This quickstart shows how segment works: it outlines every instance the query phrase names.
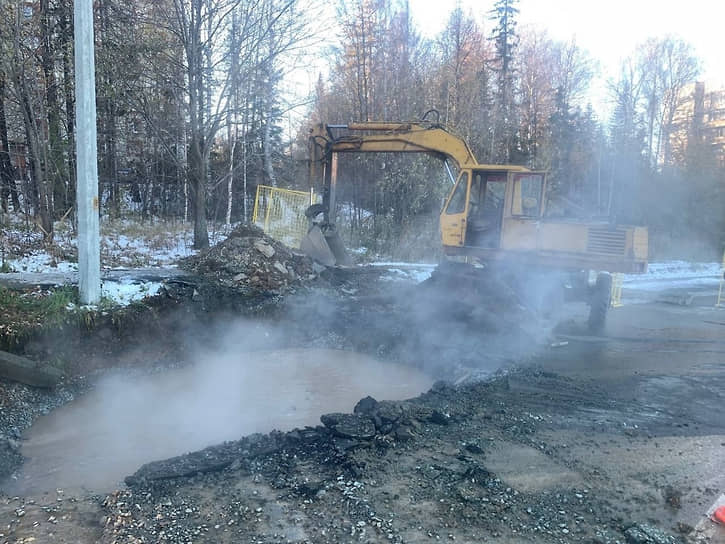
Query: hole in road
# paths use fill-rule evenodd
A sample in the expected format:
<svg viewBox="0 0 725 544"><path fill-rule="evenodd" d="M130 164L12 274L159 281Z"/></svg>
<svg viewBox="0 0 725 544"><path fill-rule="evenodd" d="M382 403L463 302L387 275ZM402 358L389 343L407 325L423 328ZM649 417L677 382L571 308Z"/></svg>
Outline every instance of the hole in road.
<svg viewBox="0 0 725 544"><path fill-rule="evenodd" d="M291 349L248 353L234 357L226 355L184 368L151 375L112 374L103 378L91 392L41 418L25 433L22 448L26 461L18 475L2 486L7 494L27 495L53 491L57 488L93 491L108 491L119 486L122 480L145 463L178 455L227 440L234 440L251 433L290 429L306 425L317 425L322 413L337 411L350 412L360 398L369 394L379 400L399 400L415 396L428 389L434 380L421 371L402 365L379 361L366 355L337 350L313 349Z"/></svg>

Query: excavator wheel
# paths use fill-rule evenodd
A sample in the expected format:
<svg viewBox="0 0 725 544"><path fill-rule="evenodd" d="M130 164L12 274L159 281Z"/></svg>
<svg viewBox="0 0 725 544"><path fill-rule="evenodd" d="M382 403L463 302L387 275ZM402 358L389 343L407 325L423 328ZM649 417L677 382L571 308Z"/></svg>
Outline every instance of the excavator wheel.
<svg viewBox="0 0 725 544"><path fill-rule="evenodd" d="M590 294L590 311L588 321L589 331L594 334L602 334L605 325L607 313L610 305L611 299L612 278L610 274L606 273L600 273L597 277L596 282Z"/></svg>

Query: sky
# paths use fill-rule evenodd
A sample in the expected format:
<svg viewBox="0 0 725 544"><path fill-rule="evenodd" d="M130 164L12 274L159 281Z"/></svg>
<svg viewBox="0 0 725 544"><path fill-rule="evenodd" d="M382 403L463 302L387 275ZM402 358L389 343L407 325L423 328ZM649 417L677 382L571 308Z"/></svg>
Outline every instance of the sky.
<svg viewBox="0 0 725 544"><path fill-rule="evenodd" d="M519 0L519 26L533 26L547 30L552 38L564 41L574 38L579 46L588 51L592 57L600 62L603 77L593 85L600 93L606 78L615 76L621 60L632 54L637 46L648 38L674 34L692 44L702 63L703 72L701 79L712 85L725 86L725 0ZM494 0L408 0L413 17L424 36L433 37L444 28L449 14L459 2L465 11L470 10L477 19L484 22L484 28L487 33L494 23L485 17L494 5ZM594 96L595 103L603 98Z"/></svg>

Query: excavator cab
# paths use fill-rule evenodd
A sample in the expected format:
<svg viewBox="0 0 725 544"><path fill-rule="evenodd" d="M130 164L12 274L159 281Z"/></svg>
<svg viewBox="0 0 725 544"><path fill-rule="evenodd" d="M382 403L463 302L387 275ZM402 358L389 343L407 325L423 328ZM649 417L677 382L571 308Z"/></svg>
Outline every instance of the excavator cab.
<svg viewBox="0 0 725 544"><path fill-rule="evenodd" d="M441 217L441 228L444 246L495 249L501 248L504 232L511 219L528 222L537 221L543 216L544 206L545 177L543 173L527 171L526 172L486 168L480 169L463 170L444 207Z"/></svg>

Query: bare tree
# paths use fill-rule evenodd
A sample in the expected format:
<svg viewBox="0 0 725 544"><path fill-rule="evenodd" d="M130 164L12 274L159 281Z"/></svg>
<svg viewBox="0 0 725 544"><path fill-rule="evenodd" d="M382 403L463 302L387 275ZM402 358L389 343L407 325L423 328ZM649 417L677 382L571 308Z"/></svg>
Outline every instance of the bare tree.
<svg viewBox="0 0 725 544"><path fill-rule="evenodd" d="M678 38L667 36L662 41L660 47L662 53L663 99L660 123L659 151L662 164L670 164L672 160L671 138L672 132L677 129L674 122L676 113L684 103L692 98L685 93L686 88L694 82L700 71L699 62L691 45Z"/></svg>

